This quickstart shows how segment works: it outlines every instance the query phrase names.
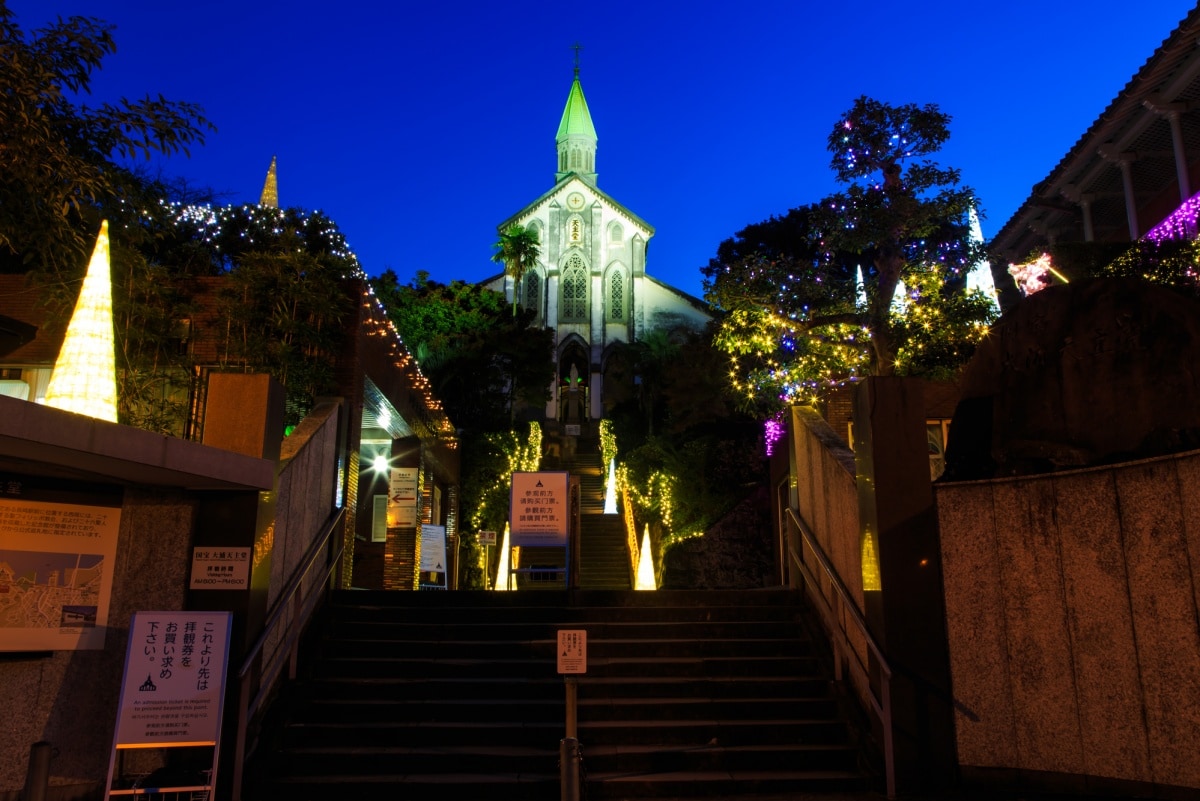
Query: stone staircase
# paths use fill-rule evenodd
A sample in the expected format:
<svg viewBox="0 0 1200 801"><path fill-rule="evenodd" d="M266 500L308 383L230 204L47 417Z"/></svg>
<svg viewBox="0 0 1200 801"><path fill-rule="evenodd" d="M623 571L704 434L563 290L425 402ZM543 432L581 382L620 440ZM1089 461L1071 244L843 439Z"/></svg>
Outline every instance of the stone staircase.
<svg viewBox="0 0 1200 801"><path fill-rule="evenodd" d="M632 589L630 561L623 518L621 514L604 514L604 485L606 468L602 463L598 440L582 440L569 467L572 474L580 476L581 535L580 589L625 590Z"/></svg>
<svg viewBox="0 0 1200 801"><path fill-rule="evenodd" d="M803 611L799 595L783 589L727 592L625 592L401 593L338 591L315 623L302 657L300 680L284 688L268 718L262 744L249 766L246 799L440 798L449 801L549 801L560 798L558 752L565 725L565 684L556 671L556 631L565 628L587 631L588 673L578 677L578 723L588 799L658 799L765 798L778 793L833 793L865 790L869 780L813 643L799 621Z"/></svg>

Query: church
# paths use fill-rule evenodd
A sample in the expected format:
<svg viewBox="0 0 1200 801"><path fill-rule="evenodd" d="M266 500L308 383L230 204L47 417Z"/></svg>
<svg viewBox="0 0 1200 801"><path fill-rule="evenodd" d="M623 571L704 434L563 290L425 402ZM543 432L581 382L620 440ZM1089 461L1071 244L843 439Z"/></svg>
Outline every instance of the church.
<svg viewBox="0 0 1200 801"><path fill-rule="evenodd" d="M482 283L536 313L535 324L554 329L557 376L545 418L574 425L604 417L604 380L609 357L617 345L638 341L654 330L702 329L713 316L706 303L650 276L646 271L647 249L655 228L597 187L596 155L598 138L576 68L556 136L556 169L553 187L497 226L500 233L518 224L537 235L540 253L537 263L527 268L519 286L504 272Z"/></svg>

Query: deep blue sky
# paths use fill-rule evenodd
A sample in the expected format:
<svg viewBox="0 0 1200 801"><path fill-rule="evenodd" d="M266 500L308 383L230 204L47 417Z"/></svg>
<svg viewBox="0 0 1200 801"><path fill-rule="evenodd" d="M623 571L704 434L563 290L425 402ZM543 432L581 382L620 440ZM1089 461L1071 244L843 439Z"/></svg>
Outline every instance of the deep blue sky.
<svg viewBox="0 0 1200 801"><path fill-rule="evenodd" d="M959 168L984 203L984 236L994 235L1193 6L1193 0L992 0L716 2L562 3L261 0L7 0L27 31L60 15L87 14L115 23L118 52L106 59L93 84L96 99L152 93L199 103L219 129L188 158L168 159L163 170L224 193L229 202L256 202L272 155L278 155L281 204L322 209L337 222L369 274L391 267L406 281L422 268L438 280L479 280L499 270L490 260L497 224L551 187L555 165L554 136L571 81L574 41L582 43L581 79L599 136L599 186L656 228L646 265L651 274L697 296L702 293L700 272L721 240L748 224L819 199L835 189L824 142L834 123L859 94L892 103L936 103L953 117L950 141L939 161Z"/></svg>

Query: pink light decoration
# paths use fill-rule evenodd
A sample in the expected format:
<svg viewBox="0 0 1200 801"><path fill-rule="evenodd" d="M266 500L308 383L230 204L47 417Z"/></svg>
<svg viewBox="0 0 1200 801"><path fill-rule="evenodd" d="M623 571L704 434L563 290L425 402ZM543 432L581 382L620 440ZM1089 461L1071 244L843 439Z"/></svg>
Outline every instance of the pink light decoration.
<svg viewBox="0 0 1200 801"><path fill-rule="evenodd" d="M775 444L784 437L785 431L782 422L782 413L780 413L764 422L764 434L766 453L768 457L772 456Z"/></svg>
<svg viewBox="0 0 1200 801"><path fill-rule="evenodd" d="M1197 232L1197 221L1200 216L1200 192L1190 197L1174 212L1145 234L1144 238L1159 244L1165 239L1191 240L1196 238Z"/></svg>
<svg viewBox="0 0 1200 801"><path fill-rule="evenodd" d="M1019 265L1010 264L1007 271L1012 275L1023 295L1027 297L1049 286L1051 282L1051 258L1049 254L1044 253L1033 262Z"/></svg>

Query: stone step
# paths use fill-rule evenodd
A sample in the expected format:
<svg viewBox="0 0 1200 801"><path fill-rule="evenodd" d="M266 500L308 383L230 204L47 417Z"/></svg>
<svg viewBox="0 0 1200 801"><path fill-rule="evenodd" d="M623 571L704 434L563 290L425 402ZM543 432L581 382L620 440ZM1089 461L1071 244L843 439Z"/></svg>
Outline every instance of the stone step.
<svg viewBox="0 0 1200 801"><path fill-rule="evenodd" d="M549 801L559 798L558 745L564 735L566 686L557 671L557 631L582 628L588 635L587 672L573 679L589 799L766 797L767 793L843 792L866 789L869 779L814 642L799 624L801 596L787 590L730 592L547 591L534 593L428 593L336 592L313 626L302 655L300 678L284 688L270 714L270 729L249 768L248 797L311 799L433 797L455 801L480 798Z"/></svg>

